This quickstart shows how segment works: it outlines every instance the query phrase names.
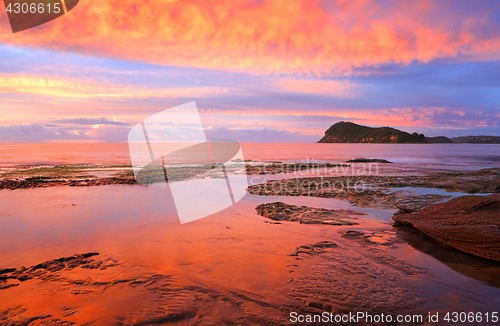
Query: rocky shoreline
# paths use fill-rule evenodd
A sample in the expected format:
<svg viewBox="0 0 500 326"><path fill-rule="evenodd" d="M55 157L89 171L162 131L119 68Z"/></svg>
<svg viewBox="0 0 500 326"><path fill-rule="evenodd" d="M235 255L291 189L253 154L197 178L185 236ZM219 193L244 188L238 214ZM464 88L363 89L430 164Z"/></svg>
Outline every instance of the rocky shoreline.
<svg viewBox="0 0 500 326"><path fill-rule="evenodd" d="M500 169L485 169L472 172L444 172L422 173L418 175L385 176L369 175L329 177L330 176L320 177L272 180L262 184L253 185L248 188L249 192L256 195L273 196L299 196L342 199L360 207L369 208L398 208L404 211L417 211L425 207L445 200L452 197L451 192L460 192L473 194L478 193L495 193L500 192ZM422 188L435 188L449 191L451 195L443 194L424 194L408 191L408 186L415 189Z"/></svg>
<svg viewBox="0 0 500 326"><path fill-rule="evenodd" d="M20 189L41 188L61 186L97 186L115 184L136 184L135 178L128 173L131 172L131 166L121 165L91 165L87 164L83 165L34 165L16 165L8 167L2 167L0 170L0 189L6 189L11 190Z"/></svg>
<svg viewBox="0 0 500 326"><path fill-rule="evenodd" d="M19 189L42 188L60 186L96 186L116 184L137 184L135 178L131 177L113 177L111 178L81 179L65 180L57 180L38 178L17 179L12 179L0 180L0 189L5 189L12 190Z"/></svg>
<svg viewBox="0 0 500 326"><path fill-rule="evenodd" d="M396 227L411 227L435 239L440 243L479 257L500 261L500 169L487 169L473 172L448 172L423 174L416 176L358 176L322 177L273 180L249 187L249 192L256 195L275 196L300 196L343 199L359 207L368 208L397 208L401 211L393 217ZM276 220L298 221L302 223L321 223L339 218L337 211L317 209L310 207L298 207L281 203L260 204L256 209L260 215ZM412 192L409 188L433 188L472 193L495 194L487 196L462 196L455 198L439 194L421 194ZM347 184L351 186L343 189L337 186ZM339 225L334 222L325 224Z"/></svg>
<svg viewBox="0 0 500 326"><path fill-rule="evenodd" d="M146 184L170 179L177 181L193 178L208 177L220 178L210 166L201 166L197 168L179 166L179 167L169 169L168 179L156 169L146 170L141 177L141 182L136 181L131 165L38 165L22 165L0 168L0 189L14 190L18 189L41 188L60 186L96 186L118 184ZM311 170L320 170L325 171L332 168L348 168L350 165L323 163L295 163L268 162L261 164L246 164L246 175L271 175ZM241 165L227 166L228 173L242 174Z"/></svg>
<svg viewBox="0 0 500 326"><path fill-rule="evenodd" d="M435 298L427 290L436 288L466 305L478 298L485 301L484 297L450 291L447 287L453 286L422 261L410 259L408 248L415 247L422 252L429 251L446 264L436 253L442 251L446 257L458 257L449 263L456 272L500 288L495 249L500 247L495 233L498 228L499 196L466 196L439 203L452 197L444 195L413 193L407 187L435 188L486 193L498 188L498 168L471 172L422 173L411 176L405 175L301 178L269 181L275 188L258 185L250 187L249 191L254 194L304 196L345 199L361 207L402 208L400 213L394 216L395 228L388 224L367 224L361 212L349 209L328 209L274 202L257 205L258 216L246 209L237 213L247 217L240 224L223 222L214 234L221 248L229 248L242 239L254 239L241 248L255 248L256 279L270 266L268 262L284 256L274 272L283 276L273 297L266 297L267 291L240 291L236 285L229 288L205 280L208 263L202 266L199 279L189 279L173 270L128 265L121 255L119 260L107 256L102 258L95 252L53 259L39 263L33 260L24 267L5 265L0 270L0 294L4 302L0 311L0 325L40 323L65 325L97 322L131 324L191 323L204 320L212 324L260 324L279 325L288 324L287 317L291 311L315 314L324 312L343 313L360 310L372 313L408 313L426 315ZM92 167L84 171L79 168L69 173L64 169L44 170L45 175L51 171L60 175L13 176L25 187L57 186L69 181L66 177L73 175L74 186L86 186L135 181L130 170ZM326 187L316 192L306 186L308 181L331 183L337 181L346 182L362 181L369 185L364 191L338 192ZM260 256L269 246L263 238L280 244L270 249L274 252L284 249L279 255ZM240 258L228 255L223 257L211 256L210 265ZM84 247L83 251L111 252L101 247ZM460 249L471 237L475 241L469 251ZM40 304L22 297L29 292L31 297L43 298ZM90 303L102 306L103 310L86 310ZM30 185L28 178L40 178L39 186ZM256 233L243 233L252 224ZM152 232L141 225L135 227L142 232ZM289 188L279 189L279 185L288 183ZM297 241L285 241L298 235ZM232 316L227 321L220 316Z"/></svg>

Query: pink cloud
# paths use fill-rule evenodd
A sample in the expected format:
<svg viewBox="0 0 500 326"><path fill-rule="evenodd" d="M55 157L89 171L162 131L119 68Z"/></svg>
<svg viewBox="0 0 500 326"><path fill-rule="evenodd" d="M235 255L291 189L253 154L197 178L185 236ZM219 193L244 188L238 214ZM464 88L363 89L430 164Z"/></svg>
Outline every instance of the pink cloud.
<svg viewBox="0 0 500 326"><path fill-rule="evenodd" d="M177 1L157 1L139 2L132 0L83 1L68 14L36 29L10 35L6 14L0 17L0 41L7 44L37 47L165 64L270 73L322 74L332 72L349 72L352 67L390 63L406 64L415 60L426 62L434 59L462 56L500 59L500 33L491 30L488 14L500 5L475 12L451 10L445 1L398 1L388 5L360 0L355 1L317 2L283 0L251 2L239 0L225 2Z"/></svg>

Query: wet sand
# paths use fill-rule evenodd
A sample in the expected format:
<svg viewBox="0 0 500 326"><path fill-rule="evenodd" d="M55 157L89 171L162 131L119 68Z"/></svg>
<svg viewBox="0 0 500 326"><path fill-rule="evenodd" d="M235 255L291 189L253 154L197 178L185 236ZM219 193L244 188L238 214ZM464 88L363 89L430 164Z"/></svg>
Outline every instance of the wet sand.
<svg viewBox="0 0 500 326"><path fill-rule="evenodd" d="M0 211L0 270L4 270L4 286L0 291L0 323L5 324L125 324L148 325L165 323L209 325L233 324L264 325L289 324L289 312L310 313L346 313L355 311L424 314L435 309L494 312L500 304L500 264L463 253L410 230L392 227L392 215L399 210L392 205L354 205L343 198L326 198L299 196L261 196L249 193L237 204L217 214L188 224L179 224L169 189L134 185L104 185L99 187L57 187L9 190L0 190L2 204ZM308 206L314 213L328 210L357 212L356 225L303 224L281 220L279 224L257 213L256 206L282 202L284 208ZM381 179L382 192L393 188L394 179ZM81 264L66 265L75 259L54 261L64 257L76 257ZM89 257L77 256L86 253L100 253ZM302 214L312 211L304 208Z"/></svg>

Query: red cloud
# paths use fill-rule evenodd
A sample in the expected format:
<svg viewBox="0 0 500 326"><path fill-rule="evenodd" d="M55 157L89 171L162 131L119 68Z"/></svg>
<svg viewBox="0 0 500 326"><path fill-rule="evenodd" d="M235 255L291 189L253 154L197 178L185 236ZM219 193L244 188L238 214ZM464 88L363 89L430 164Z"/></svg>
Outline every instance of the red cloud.
<svg viewBox="0 0 500 326"><path fill-rule="evenodd" d="M16 45L47 48L163 64L250 71L255 72L311 73L348 72L353 67L395 62L405 64L415 60L426 62L433 59L460 56L479 56L483 59L498 59L500 51L500 34L493 24L489 14L500 6L472 12L453 10L454 1L449 3L433 1L398 1L388 7L368 1L319 1L281 0L248 2L243 0L217 1L158 1L105 0L101 1L83 1L72 11L59 19L34 29L11 35L6 15L0 17L0 42Z"/></svg>

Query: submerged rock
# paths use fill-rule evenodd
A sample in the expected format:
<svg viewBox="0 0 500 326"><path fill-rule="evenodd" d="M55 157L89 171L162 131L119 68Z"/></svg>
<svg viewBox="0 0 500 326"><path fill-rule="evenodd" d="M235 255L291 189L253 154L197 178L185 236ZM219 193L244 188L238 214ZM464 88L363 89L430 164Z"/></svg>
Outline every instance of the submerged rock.
<svg viewBox="0 0 500 326"><path fill-rule="evenodd" d="M419 212L398 214L393 216L393 220L400 226L411 226L432 237L441 243L451 246L464 252L485 258L500 261L500 194L488 196L464 196L453 199L447 202L433 205L423 209Z"/></svg>
<svg viewBox="0 0 500 326"><path fill-rule="evenodd" d="M367 215L360 212L345 209L333 210L304 206L298 207L300 206L291 205L280 202L275 202L271 203L262 204L256 207L257 213L260 215L276 221L287 221L298 222L302 224L318 224L341 225L355 225L360 224L350 220L361 215Z"/></svg>

